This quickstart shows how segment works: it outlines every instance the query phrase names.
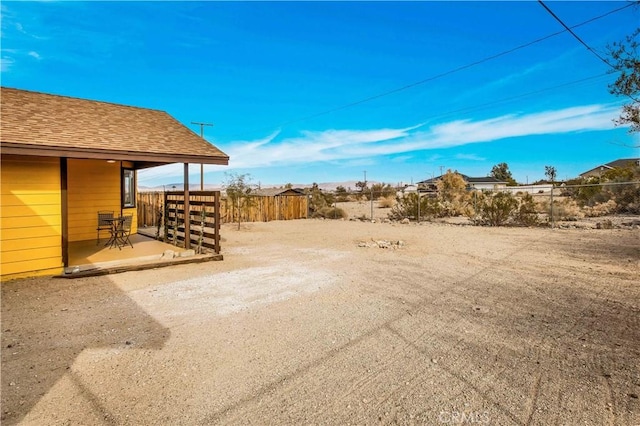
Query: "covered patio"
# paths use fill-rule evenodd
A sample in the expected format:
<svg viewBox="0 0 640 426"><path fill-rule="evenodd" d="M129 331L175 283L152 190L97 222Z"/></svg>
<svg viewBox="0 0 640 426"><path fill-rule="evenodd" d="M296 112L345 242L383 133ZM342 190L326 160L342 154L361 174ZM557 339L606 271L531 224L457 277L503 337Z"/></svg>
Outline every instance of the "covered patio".
<svg viewBox="0 0 640 426"><path fill-rule="evenodd" d="M172 210L177 229L185 235L191 235L190 226L194 219L189 202L189 164L228 165L228 156L163 111L2 87L1 180L2 209L0 213L0 239L2 250L0 274L3 280L39 275L70 275L94 271L118 271L133 264L158 263L165 250L190 254L191 238L182 239L187 251L137 235L137 172L143 169L182 162L184 169L184 200ZM102 213L118 219L127 218L127 232L132 235L133 247L112 248L96 245L96 232ZM207 255L171 257L164 255L163 264L207 259ZM221 258L219 244L215 243L212 258ZM219 227L219 213L210 215Z"/></svg>
<svg viewBox="0 0 640 426"><path fill-rule="evenodd" d="M217 260L222 260L222 255L213 253L197 254L193 251L160 241L150 236L151 232L139 227L139 233L130 236L131 245L126 245L121 248L105 246L107 239L102 239L98 245L95 240L86 240L69 243L69 265L60 276L66 278L73 278L127 271L132 270L150 269L182 263L194 263Z"/></svg>

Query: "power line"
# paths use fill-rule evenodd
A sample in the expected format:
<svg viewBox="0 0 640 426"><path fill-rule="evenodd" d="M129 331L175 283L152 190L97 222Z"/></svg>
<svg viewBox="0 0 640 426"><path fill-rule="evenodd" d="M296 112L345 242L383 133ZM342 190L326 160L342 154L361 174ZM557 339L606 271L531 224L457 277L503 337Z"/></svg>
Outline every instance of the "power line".
<svg viewBox="0 0 640 426"><path fill-rule="evenodd" d="M579 42L584 46L594 55L600 60L608 66L614 71L618 71L617 70L614 65L613 65L598 53L585 42L552 11L542 0L538 0L538 3L555 19ZM630 95L625 95L634 101L638 103L638 99ZM634 5L631 2L628 6Z"/></svg>
<svg viewBox="0 0 640 426"><path fill-rule="evenodd" d="M585 42L569 27L541 0L538 0L538 3L555 19L577 40L599 59L608 66L615 70L615 67L612 65Z"/></svg>
<svg viewBox="0 0 640 426"><path fill-rule="evenodd" d="M548 35L498 53L453 69L441 73L410 84L349 103L343 105L313 114L281 123L274 127L284 127L296 123L332 113L355 106L397 93L447 76L470 68L512 53L564 33L568 31L572 33L571 29L580 27L610 15L621 11L633 5L633 3L628 4L592 18L570 27L565 27L566 29ZM265 129L257 129L252 132L254 132ZM240 135L235 135L231 137L237 137Z"/></svg>

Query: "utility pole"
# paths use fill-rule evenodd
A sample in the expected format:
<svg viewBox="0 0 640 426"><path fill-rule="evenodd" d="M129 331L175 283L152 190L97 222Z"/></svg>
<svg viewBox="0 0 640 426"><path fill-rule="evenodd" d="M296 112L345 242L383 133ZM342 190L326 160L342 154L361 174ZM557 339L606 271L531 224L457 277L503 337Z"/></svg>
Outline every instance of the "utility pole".
<svg viewBox="0 0 640 426"><path fill-rule="evenodd" d="M443 170L444 166L439 166L440 170L441 177L443 174Z"/></svg>
<svg viewBox="0 0 640 426"><path fill-rule="evenodd" d="M213 124L211 123L195 122L191 122L191 124L195 124L200 126L200 137L203 138L203 132L204 126L213 126ZM200 190L203 191L204 189L204 170L202 162L200 165L200 172L201 176L200 183Z"/></svg>
<svg viewBox="0 0 640 426"><path fill-rule="evenodd" d="M365 187L367 182L366 176L366 172L367 173L365 169L364 174L364 181Z"/></svg>

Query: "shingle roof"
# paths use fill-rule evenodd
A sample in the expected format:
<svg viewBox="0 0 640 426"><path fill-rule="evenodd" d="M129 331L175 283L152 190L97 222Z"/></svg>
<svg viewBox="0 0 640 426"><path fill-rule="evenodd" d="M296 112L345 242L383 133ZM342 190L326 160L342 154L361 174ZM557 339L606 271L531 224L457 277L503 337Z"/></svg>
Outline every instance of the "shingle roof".
<svg viewBox="0 0 640 426"><path fill-rule="evenodd" d="M625 159L618 159L598 166L588 170L580 174L579 176L583 176L588 175L591 173L596 173L601 172L605 169L610 170L616 168L626 167L630 165L640 165L640 158L627 158Z"/></svg>
<svg viewBox="0 0 640 426"><path fill-rule="evenodd" d="M165 112L156 110L2 87L1 92L1 127L0 142L4 153L28 153L33 150L33 155L55 155L84 158L107 158L160 164L164 163L187 162L211 164L228 164L228 156Z"/></svg>
<svg viewBox="0 0 640 426"><path fill-rule="evenodd" d="M628 158L626 159L619 159L605 164L605 166L607 166L611 168L622 167L626 167L630 165L631 164L636 165L640 159L636 158Z"/></svg>

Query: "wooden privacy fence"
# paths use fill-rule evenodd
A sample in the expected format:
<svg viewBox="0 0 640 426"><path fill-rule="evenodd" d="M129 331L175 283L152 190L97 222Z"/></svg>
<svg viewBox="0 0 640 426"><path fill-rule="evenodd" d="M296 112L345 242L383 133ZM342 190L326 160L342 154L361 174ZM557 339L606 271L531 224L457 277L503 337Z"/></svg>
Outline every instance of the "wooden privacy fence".
<svg viewBox="0 0 640 426"><path fill-rule="evenodd" d="M251 196L248 202L239 208L241 221L248 222L301 219L308 217L308 197L299 195L278 195L274 196ZM162 225L162 219L164 208L164 192L139 192L137 196L137 202L138 224L144 226L157 226ZM237 221L238 205L234 206L225 198L220 198L220 213L221 223L228 223ZM220 191L190 191L190 199L198 198L203 201L213 201L212 193ZM180 191L172 191L167 194L184 194Z"/></svg>
<svg viewBox="0 0 640 426"><path fill-rule="evenodd" d="M138 192L137 197L137 220L139 226L157 226L162 225L161 219L162 220L164 200L164 192Z"/></svg>
<svg viewBox="0 0 640 426"><path fill-rule="evenodd" d="M239 212L241 222L266 222L276 220L284 220L303 219L308 217L308 199L306 196L292 195L262 196L256 195L241 201L241 206L233 205L229 199L223 199L221 205L221 217L223 223L229 223L237 221Z"/></svg>

